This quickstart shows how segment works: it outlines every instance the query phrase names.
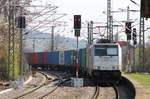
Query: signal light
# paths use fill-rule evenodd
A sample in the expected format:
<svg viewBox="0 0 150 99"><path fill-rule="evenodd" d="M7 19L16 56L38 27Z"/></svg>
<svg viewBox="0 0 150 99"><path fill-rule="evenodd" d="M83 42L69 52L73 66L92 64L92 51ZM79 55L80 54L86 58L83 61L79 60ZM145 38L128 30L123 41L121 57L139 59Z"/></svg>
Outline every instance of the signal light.
<svg viewBox="0 0 150 99"><path fill-rule="evenodd" d="M81 15L74 15L74 29L81 29Z"/></svg>
<svg viewBox="0 0 150 99"><path fill-rule="evenodd" d="M26 21L24 16L19 16L18 19L18 28L25 28L25 23Z"/></svg>
<svg viewBox="0 0 150 99"><path fill-rule="evenodd" d="M133 33L132 37L134 45L138 44L137 43L137 35L136 28L133 28Z"/></svg>
<svg viewBox="0 0 150 99"><path fill-rule="evenodd" d="M125 31L127 35L127 40L131 40L131 22L126 22L125 25Z"/></svg>

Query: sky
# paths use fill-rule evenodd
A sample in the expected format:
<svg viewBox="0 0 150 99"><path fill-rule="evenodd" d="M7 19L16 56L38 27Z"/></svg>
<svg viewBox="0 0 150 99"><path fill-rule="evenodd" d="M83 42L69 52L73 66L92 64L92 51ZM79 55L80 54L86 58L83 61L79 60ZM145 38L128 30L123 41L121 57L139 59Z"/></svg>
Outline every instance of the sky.
<svg viewBox="0 0 150 99"><path fill-rule="evenodd" d="M59 7L57 11L60 13L65 13L68 15L62 19L60 20L67 21L69 26L67 26L67 28L64 33L64 35L68 35L68 36L72 37L74 36L73 25L73 15L81 15L83 24L82 27L86 26L86 24L88 21L101 22L106 22L107 16L101 12L106 11L107 11L107 0L46 0L46 2L53 4ZM129 0L111 0L112 6L112 11L118 11L119 8L124 9L126 9L128 5L129 6L131 10L139 10L140 8ZM125 21L127 18L127 14L126 12L123 12L119 13L113 13L113 17L115 21ZM136 12L131 12L130 15L130 19L135 19L139 19L139 12L135 13ZM138 30L139 30L137 25L139 22L138 20L134 23L133 24L137 29ZM126 38L124 38L125 35L123 31L120 36L123 37L122 39L126 40ZM83 34L85 33L83 32L81 36L83 36L80 38L85 38L87 34ZM116 24L123 25L126 23L119 22L117 23L113 23ZM140 4L140 0L133 0L135 1L139 4ZM116 32L116 30L114 27L114 31ZM122 29L121 27L120 30ZM83 30L85 31L87 30ZM147 22L146 23L147 25ZM67 34L68 33L70 34Z"/></svg>
<svg viewBox="0 0 150 99"><path fill-rule="evenodd" d="M106 17L102 12L107 10L107 0L52 0L50 1L59 7L59 11L66 13L67 13L70 18L74 17L73 16L73 15L80 14L82 15L82 19L85 20L102 21L106 20ZM129 0L111 0L112 6L112 10L118 10L118 8L121 8L126 9L127 6L130 6L131 9L138 9L138 7ZM138 1L139 4L139 0L135 0Z"/></svg>
<svg viewBox="0 0 150 99"><path fill-rule="evenodd" d="M72 18L73 20L73 15L78 15L78 14L82 16L82 22L92 21L97 22L106 22L107 16L101 12L106 11L107 11L107 0L52 0L50 1L59 7L58 11L62 12L63 13L67 13L67 18L66 16L64 20L68 21L68 20L72 21L70 23L71 27L70 28L74 27L73 26L73 23ZM112 11L117 11L119 8L126 9L128 5L131 8L129 9L139 10L139 7L131 2L130 0L111 0L112 6ZM125 21L127 18L127 13L125 12L123 13L113 13L113 16L116 21ZM131 12L130 15L130 19L135 19L139 18L139 13L135 13ZM136 0L137 3L140 4L140 0ZM126 23L120 23L119 24L123 25ZM73 32L71 36L74 34ZM137 24L136 22L135 24ZM125 37L124 39L126 39Z"/></svg>

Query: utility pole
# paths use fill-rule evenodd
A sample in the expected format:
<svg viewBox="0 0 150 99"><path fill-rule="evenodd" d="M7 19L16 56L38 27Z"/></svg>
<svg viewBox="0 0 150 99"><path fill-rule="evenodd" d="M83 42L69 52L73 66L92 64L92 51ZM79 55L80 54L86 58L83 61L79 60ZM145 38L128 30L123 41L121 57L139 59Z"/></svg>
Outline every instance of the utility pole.
<svg viewBox="0 0 150 99"><path fill-rule="evenodd" d="M15 49L14 51L15 41L14 43L15 39L14 41L15 37L15 33L14 30L15 26L14 21L15 23L14 18L14 0L9 0L9 18L8 16L9 22L9 32L8 39L9 37L8 46L8 82L10 79L10 74L12 70L12 80L16 79L15 78L14 68L15 64L14 62L15 60Z"/></svg>
<svg viewBox="0 0 150 99"><path fill-rule="evenodd" d="M90 44L93 44L93 21L91 21L90 24Z"/></svg>
<svg viewBox="0 0 150 99"><path fill-rule="evenodd" d="M33 39L33 52L35 52L35 39Z"/></svg>
<svg viewBox="0 0 150 99"><path fill-rule="evenodd" d="M107 0L107 39L111 41L112 43L113 41L113 18L111 14L111 0Z"/></svg>
<svg viewBox="0 0 150 99"><path fill-rule="evenodd" d="M90 43L90 37L91 39L90 34L90 26L88 21L87 32L88 30L88 46Z"/></svg>
<svg viewBox="0 0 150 99"><path fill-rule="evenodd" d="M51 37L51 50L53 53L54 49L54 26L52 26L52 30Z"/></svg>
<svg viewBox="0 0 150 99"><path fill-rule="evenodd" d="M131 72L131 68L130 59L130 41L131 40L127 39L127 47L128 51L127 49L127 54L128 58L127 56L128 64L126 70L127 72ZM129 22L130 18L130 11L129 13L130 9L128 5L127 10L127 22ZM130 31L132 31L131 29Z"/></svg>
<svg viewBox="0 0 150 99"><path fill-rule="evenodd" d="M88 27L87 25L88 33L88 45L94 44L93 43L93 21L89 21L91 22L88 22Z"/></svg>
<svg viewBox="0 0 150 99"><path fill-rule="evenodd" d="M144 18L143 16L142 18L140 14L140 26L139 39L139 64L142 68L141 67L143 73L145 70L145 57L144 59L145 53L144 54L145 47L145 38L144 35L145 35L144 31L145 33L144 28Z"/></svg>
<svg viewBox="0 0 150 99"><path fill-rule="evenodd" d="M18 26L20 29L20 42L19 46L20 50L20 80L19 78L20 82L20 86L23 86L23 47L22 42L23 34L23 30L25 27L25 18L22 14L22 11L23 7L22 6L18 6L20 7L20 14L18 18Z"/></svg>

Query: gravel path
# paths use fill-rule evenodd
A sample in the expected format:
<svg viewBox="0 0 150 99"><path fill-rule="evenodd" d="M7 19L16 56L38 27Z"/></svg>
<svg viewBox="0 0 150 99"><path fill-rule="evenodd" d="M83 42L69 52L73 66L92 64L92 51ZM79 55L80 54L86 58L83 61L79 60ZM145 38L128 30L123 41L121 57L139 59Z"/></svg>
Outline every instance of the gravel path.
<svg viewBox="0 0 150 99"><path fill-rule="evenodd" d="M95 88L93 87L83 87L79 88L69 87L62 86L64 87L59 87L55 92L48 96L43 99L91 99L92 96L95 90Z"/></svg>
<svg viewBox="0 0 150 99"><path fill-rule="evenodd" d="M20 87L16 89L13 89L12 91L2 94L1 93L0 99L13 99L17 96L21 95L29 91L34 89L35 87L40 85L44 83L46 79L45 78L42 74L38 73L37 74L36 73L37 77L32 79L31 82L30 82L26 85L23 86L25 87Z"/></svg>
<svg viewBox="0 0 150 99"><path fill-rule="evenodd" d="M78 88L70 87L62 86L64 87L59 87L55 92L44 98L45 99L92 99L92 97L95 91L95 87L84 87ZM100 93L98 98L101 99L116 99L115 92L113 88L111 87L101 87L100 89Z"/></svg>
<svg viewBox="0 0 150 99"><path fill-rule="evenodd" d="M86 86L77 88L75 87L71 87L71 83L70 81L66 83L61 86L51 94L44 98L45 99L92 99L93 96L95 91L95 86L91 85L92 86L88 86L86 82ZM100 91L99 98L102 99L114 99L116 98L114 89L111 87L100 87ZM88 82L90 81L84 80Z"/></svg>
<svg viewBox="0 0 150 99"><path fill-rule="evenodd" d="M114 87L100 87L100 96L99 94L100 99L116 99L115 92L113 88Z"/></svg>

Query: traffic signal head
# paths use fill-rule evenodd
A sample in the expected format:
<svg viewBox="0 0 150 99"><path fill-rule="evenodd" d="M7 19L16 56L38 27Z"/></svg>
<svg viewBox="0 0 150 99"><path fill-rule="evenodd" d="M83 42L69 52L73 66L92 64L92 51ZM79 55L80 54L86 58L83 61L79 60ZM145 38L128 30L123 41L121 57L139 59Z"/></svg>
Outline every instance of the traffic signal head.
<svg viewBox="0 0 150 99"><path fill-rule="evenodd" d="M125 26L126 32L127 33L131 33L131 22L126 22Z"/></svg>
<svg viewBox="0 0 150 99"><path fill-rule="evenodd" d="M134 45L138 44L137 43L137 35L136 28L133 28L133 33L132 37Z"/></svg>
<svg viewBox="0 0 150 99"><path fill-rule="evenodd" d="M127 40L131 40L131 22L126 22L125 25L125 31L127 35Z"/></svg>
<svg viewBox="0 0 150 99"><path fill-rule="evenodd" d="M81 15L74 15L74 29L81 29Z"/></svg>
<svg viewBox="0 0 150 99"><path fill-rule="evenodd" d="M19 16L18 19L18 28L25 28L25 23L26 21L24 16Z"/></svg>

